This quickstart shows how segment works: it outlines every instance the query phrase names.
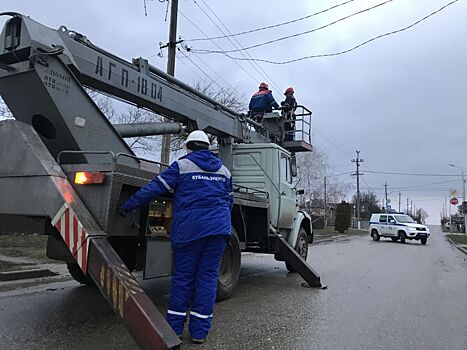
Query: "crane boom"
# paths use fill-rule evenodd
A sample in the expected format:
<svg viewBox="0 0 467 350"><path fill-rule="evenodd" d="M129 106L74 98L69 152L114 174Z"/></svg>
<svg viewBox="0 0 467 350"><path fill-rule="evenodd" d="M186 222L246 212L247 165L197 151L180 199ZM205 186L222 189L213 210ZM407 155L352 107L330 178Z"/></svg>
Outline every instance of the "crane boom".
<svg viewBox="0 0 467 350"><path fill-rule="evenodd" d="M240 142L268 142L266 137L250 129L242 116L151 65L143 58L135 59L130 63L94 45L83 35L62 26L57 30L48 27L37 22L26 16L14 13L6 13L15 17L7 23L0 39L0 53L0 60L6 65L5 69L7 74L18 73L6 69L11 64L36 58L36 62L48 56L56 57L69 69L80 83L168 117L184 124L207 131L219 137L231 137ZM52 71L50 79L64 79L60 72Z"/></svg>

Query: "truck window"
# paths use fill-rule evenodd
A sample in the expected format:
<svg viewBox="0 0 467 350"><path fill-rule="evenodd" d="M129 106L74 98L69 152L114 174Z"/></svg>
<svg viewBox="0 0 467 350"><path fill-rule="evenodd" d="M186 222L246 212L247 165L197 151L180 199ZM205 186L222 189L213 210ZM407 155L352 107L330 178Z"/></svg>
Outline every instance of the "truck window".
<svg viewBox="0 0 467 350"><path fill-rule="evenodd" d="M379 219L379 222L382 223L386 223L387 221L387 215L381 215Z"/></svg>
<svg viewBox="0 0 467 350"><path fill-rule="evenodd" d="M280 161L280 179L285 182L287 179L287 160L285 157L281 156Z"/></svg>
<svg viewBox="0 0 467 350"><path fill-rule="evenodd" d="M292 177L290 165L290 160L288 157L281 155L280 162L280 175L281 181L292 183Z"/></svg>
<svg viewBox="0 0 467 350"><path fill-rule="evenodd" d="M396 222L393 216L389 216L388 218L388 222Z"/></svg>

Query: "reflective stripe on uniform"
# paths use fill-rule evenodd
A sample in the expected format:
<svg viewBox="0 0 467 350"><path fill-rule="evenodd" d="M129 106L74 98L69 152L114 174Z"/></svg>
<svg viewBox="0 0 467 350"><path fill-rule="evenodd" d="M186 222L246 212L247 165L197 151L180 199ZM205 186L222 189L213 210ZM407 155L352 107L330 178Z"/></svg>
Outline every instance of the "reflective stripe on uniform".
<svg viewBox="0 0 467 350"><path fill-rule="evenodd" d="M180 316L185 316L188 314L185 312L181 312L170 310L169 311L168 309L167 314L170 314Z"/></svg>
<svg viewBox="0 0 467 350"><path fill-rule="evenodd" d="M206 315L200 314L196 312L192 311L190 311L190 315L192 315L202 319L207 319L212 317L213 315L214 314Z"/></svg>
<svg viewBox="0 0 467 350"><path fill-rule="evenodd" d="M193 173L207 173L211 174L222 175L229 179L231 178L231 176L230 172L226 167L222 165L220 169L214 172L208 171L202 169L192 161L188 159L184 158L176 161L179 167L179 173L180 175L184 174Z"/></svg>
<svg viewBox="0 0 467 350"><path fill-rule="evenodd" d="M164 179L159 175L158 177L157 175L157 178L164 186L168 191L171 191L172 189Z"/></svg>

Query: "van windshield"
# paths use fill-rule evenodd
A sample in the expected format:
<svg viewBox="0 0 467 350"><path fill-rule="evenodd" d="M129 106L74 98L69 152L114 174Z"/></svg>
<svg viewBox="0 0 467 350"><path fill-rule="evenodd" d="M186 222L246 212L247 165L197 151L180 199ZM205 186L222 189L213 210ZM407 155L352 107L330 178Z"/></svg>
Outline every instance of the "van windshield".
<svg viewBox="0 0 467 350"><path fill-rule="evenodd" d="M395 215L397 222L402 223L413 223L415 222L412 218L407 215Z"/></svg>

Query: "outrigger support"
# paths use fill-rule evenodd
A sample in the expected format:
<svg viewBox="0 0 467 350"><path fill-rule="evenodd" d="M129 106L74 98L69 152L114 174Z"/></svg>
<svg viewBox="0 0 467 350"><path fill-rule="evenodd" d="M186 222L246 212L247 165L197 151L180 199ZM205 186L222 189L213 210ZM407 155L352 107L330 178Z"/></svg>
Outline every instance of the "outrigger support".
<svg viewBox="0 0 467 350"><path fill-rule="evenodd" d="M302 258L287 242L283 237L278 237L278 246L280 255L287 263L291 265L296 272L306 281L309 287L316 288L326 288L321 283L319 274L305 261Z"/></svg>

